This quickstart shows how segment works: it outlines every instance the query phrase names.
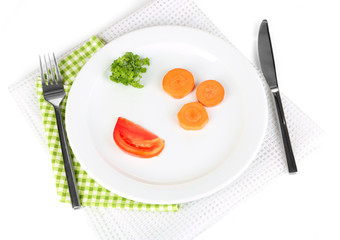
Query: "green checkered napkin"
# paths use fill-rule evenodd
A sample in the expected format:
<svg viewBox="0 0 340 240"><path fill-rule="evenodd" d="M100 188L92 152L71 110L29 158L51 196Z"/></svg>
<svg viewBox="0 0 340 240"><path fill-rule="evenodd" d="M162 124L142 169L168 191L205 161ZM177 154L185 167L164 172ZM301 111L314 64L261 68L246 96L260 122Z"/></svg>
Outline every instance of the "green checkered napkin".
<svg viewBox="0 0 340 240"><path fill-rule="evenodd" d="M79 193L82 206L110 207L117 208L138 210L157 211L178 211L179 205L175 204L169 205L160 205L137 202L121 197L111 192L100 185L85 172L75 157L71 149L71 154ZM56 182L57 193L60 201L70 203L70 200L60 144L59 141L58 131L53 107L44 100L41 85L40 78L36 82L38 96L47 140L52 163L53 171ZM63 78L64 87L66 92L66 97L61 106L61 111L64 118L67 97L73 82L77 74L88 59L102 47L104 46L104 42L96 36L93 36L82 46L60 61L59 66L61 74Z"/></svg>

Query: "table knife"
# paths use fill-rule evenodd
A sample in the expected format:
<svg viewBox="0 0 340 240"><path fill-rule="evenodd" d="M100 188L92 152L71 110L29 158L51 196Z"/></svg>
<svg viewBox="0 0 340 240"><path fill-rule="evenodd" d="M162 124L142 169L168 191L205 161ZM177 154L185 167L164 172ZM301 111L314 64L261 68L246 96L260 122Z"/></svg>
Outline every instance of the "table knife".
<svg viewBox="0 0 340 240"><path fill-rule="evenodd" d="M258 38L258 50L260 63L263 74L266 80L273 95L274 99L279 123L284 146L285 152L288 168L289 173L296 173L297 169L295 160L291 144L286 121L281 100L277 79L274 58L267 20L263 20L260 26Z"/></svg>

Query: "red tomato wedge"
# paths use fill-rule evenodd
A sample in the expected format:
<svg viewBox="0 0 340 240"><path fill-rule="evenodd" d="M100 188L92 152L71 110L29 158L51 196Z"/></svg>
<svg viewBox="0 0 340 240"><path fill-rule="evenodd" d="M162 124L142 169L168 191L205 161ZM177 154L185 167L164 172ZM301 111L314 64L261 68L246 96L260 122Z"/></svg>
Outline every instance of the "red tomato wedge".
<svg viewBox="0 0 340 240"><path fill-rule="evenodd" d="M163 139L160 138L156 135L142 127L124 118L119 117L115 126L113 134L114 139L119 148L125 152L131 155L142 158L150 158L158 155L162 152L165 143Z"/></svg>

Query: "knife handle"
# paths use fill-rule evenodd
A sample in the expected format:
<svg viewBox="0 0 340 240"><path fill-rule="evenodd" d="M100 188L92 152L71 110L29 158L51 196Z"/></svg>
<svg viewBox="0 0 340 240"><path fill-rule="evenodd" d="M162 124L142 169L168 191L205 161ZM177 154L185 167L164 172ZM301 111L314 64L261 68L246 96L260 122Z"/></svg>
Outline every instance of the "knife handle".
<svg viewBox="0 0 340 240"><path fill-rule="evenodd" d="M278 90L273 92L273 94L275 101L276 108L278 116L278 119L283 140L284 147L286 156L289 173L295 173L297 172L297 168L292 148L288 131L287 124L285 118L281 99L279 91Z"/></svg>

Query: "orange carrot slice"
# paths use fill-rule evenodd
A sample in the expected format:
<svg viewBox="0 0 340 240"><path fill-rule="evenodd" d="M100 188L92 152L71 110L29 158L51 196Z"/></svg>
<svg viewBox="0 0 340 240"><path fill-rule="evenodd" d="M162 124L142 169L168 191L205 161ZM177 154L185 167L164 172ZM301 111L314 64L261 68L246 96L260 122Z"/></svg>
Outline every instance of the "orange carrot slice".
<svg viewBox="0 0 340 240"><path fill-rule="evenodd" d="M207 112L205 108L201 103L197 102L191 102L186 104L185 104L177 114L180 125L183 129L190 130L197 130L201 129L206 125L209 120L209 118Z"/></svg>
<svg viewBox="0 0 340 240"><path fill-rule="evenodd" d="M176 68L171 70L164 76L163 81L163 89L174 98L178 99L182 98L187 95L193 90L195 86L194 79L193 75L188 70L180 68Z"/></svg>
<svg viewBox="0 0 340 240"><path fill-rule="evenodd" d="M209 80L202 82L197 88L196 94L197 100L205 106L209 107L214 106L218 104L223 100L225 93L223 86L218 82L214 80Z"/></svg>

